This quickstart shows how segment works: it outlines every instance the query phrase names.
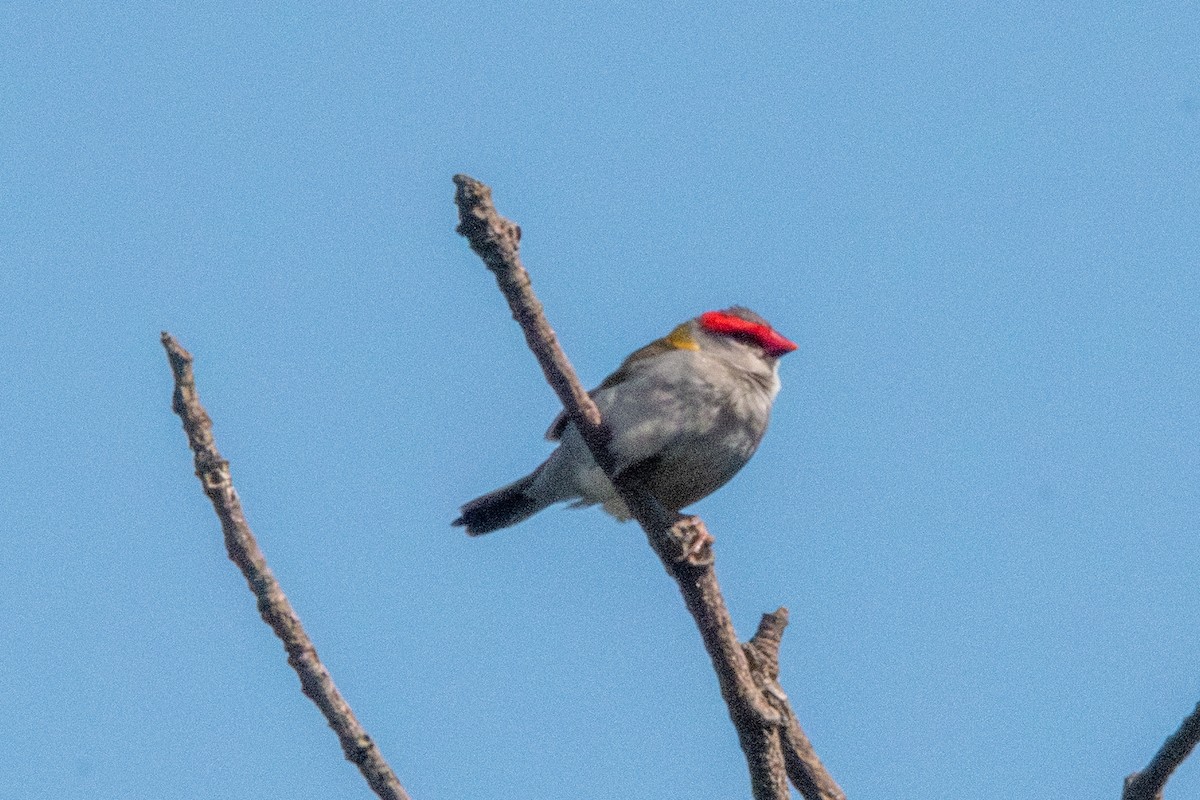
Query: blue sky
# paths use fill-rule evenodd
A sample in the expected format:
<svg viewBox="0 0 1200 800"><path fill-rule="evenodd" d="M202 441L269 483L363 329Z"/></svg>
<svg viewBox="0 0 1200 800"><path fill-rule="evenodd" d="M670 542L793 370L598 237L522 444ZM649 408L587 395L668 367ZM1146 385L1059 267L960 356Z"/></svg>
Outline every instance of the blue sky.
<svg viewBox="0 0 1200 800"><path fill-rule="evenodd" d="M196 355L199 386L260 543L339 684L415 799L747 797L745 767L691 620L638 530L592 511L551 510L512 530L472 541L448 525L461 502L530 470L548 451L540 437L557 408L488 274L454 231L451 174L464 171L493 185L501 211L524 227L523 253L550 318L586 383L596 384L630 351L701 311L745 303L801 345L781 363L784 387L763 449L733 483L695 507L717 537L718 569L739 631L749 637L761 613L786 604L793 613L782 656L784 684L825 762L853 798L1112 797L1200 698L1200 599L1197 594L1200 439L1200 13L1188 4L1029 4L1003 9L931 4L640 5L449 3L243 7L233 4L10 4L0 19L0 443L0 509L8 530L0 604L6 690L0 694L0 797L366 797L368 792L307 700L224 551L174 415L159 330L170 330ZM1200 766L1185 763L1167 796L1200 794Z"/></svg>

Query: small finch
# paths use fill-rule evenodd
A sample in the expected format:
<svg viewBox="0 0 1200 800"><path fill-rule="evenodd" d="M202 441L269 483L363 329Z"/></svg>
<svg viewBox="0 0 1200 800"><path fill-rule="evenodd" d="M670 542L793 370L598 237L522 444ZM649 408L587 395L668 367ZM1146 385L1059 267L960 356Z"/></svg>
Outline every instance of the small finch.
<svg viewBox="0 0 1200 800"><path fill-rule="evenodd" d="M627 357L618 369L590 393L610 433L609 447L619 476L635 478L668 509L675 512L707 496L728 482L752 457L766 430L773 401L779 390L778 359L798 347L748 308L735 307L701 314ZM517 524L553 504L572 500L574 508L598 504L623 522L631 514L565 414L560 414L545 436L560 443L547 460L527 476L465 504L453 525L465 527L468 535L480 535Z"/></svg>

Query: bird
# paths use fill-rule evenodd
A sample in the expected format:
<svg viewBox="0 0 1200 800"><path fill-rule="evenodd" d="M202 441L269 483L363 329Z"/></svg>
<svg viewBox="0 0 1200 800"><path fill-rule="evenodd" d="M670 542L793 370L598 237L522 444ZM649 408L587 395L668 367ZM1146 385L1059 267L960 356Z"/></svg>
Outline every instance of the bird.
<svg viewBox="0 0 1200 800"><path fill-rule="evenodd" d="M766 431L773 402L779 390L778 361L784 355L797 349L797 345L774 330L765 319L745 307L735 306L724 310L704 312L629 355L615 371L590 393L610 434L609 449L618 479L635 478L668 510L675 512L707 496L728 482L752 457ZM474 537L510 527L559 502L572 501L572 508L598 505L622 522L630 519L630 511L564 411L553 421L545 437L559 445L532 473L464 504L452 525L463 527Z"/></svg>

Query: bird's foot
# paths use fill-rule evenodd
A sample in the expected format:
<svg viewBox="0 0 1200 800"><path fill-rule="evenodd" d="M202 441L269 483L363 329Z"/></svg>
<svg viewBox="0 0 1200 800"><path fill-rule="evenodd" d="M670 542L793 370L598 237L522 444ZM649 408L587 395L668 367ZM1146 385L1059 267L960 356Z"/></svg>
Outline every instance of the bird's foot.
<svg viewBox="0 0 1200 800"><path fill-rule="evenodd" d="M680 562L685 562L693 566L711 566L715 559L712 549L712 545L715 541L714 537L708 533L702 520L696 516L689 515L680 517L673 527L673 533L681 545L682 552L676 560Z"/></svg>

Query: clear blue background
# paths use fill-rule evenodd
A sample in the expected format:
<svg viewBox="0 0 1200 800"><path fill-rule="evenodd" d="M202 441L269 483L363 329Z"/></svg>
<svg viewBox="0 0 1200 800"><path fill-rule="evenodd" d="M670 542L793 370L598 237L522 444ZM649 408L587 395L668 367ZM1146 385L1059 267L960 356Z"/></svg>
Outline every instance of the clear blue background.
<svg viewBox="0 0 1200 800"><path fill-rule="evenodd" d="M638 530L591 511L552 510L513 530L473 541L447 525L461 502L529 470L549 451L540 437L557 408L488 274L454 231L451 174L465 171L493 185L501 210L524 227L524 256L551 319L586 382L598 383L626 353L702 310L746 303L802 345L782 363L783 391L761 453L733 483L696 507L718 538L718 570L742 636L778 604L793 611L783 653L784 683L820 753L852 798L1113 798L1200 697L1200 481L1200 12L1191 4L1034 3L999 11L944 4L794 3L733 5L435 3L430 5L9 3L0 17L0 512L8 536L0 550L1 798L366 798L368 791L299 687L224 550L174 415L159 330L171 330L196 356L201 393L261 544L337 681L416 799L748 797L744 763L690 618ZM1169 786L1169 799L1200 795L1200 765L1188 762Z"/></svg>

